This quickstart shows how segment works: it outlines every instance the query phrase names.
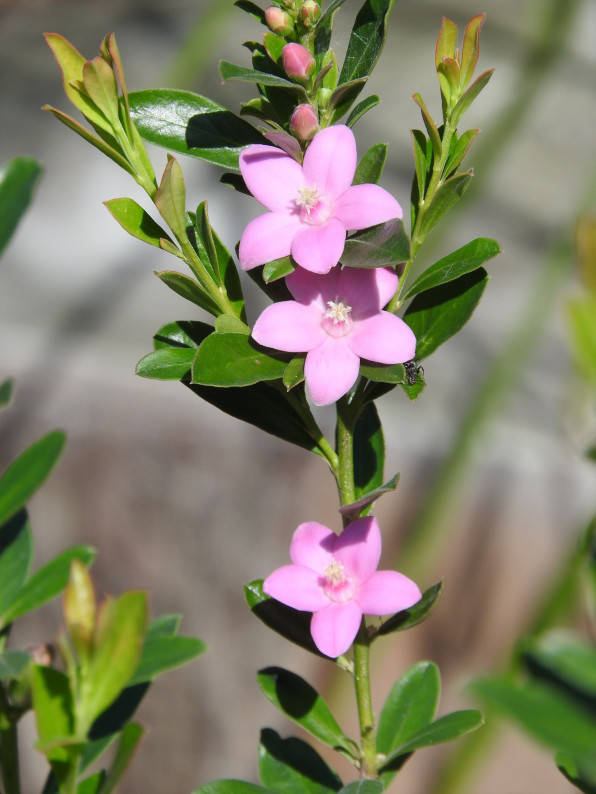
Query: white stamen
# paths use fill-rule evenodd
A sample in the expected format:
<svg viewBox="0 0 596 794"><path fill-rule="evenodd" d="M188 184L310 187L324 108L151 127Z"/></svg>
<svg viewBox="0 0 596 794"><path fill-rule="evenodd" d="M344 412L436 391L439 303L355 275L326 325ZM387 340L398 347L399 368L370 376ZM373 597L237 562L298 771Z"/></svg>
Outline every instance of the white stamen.
<svg viewBox="0 0 596 794"><path fill-rule="evenodd" d="M326 302L328 307L329 307L324 316L324 317L332 320L334 325L347 322L352 308L345 300L339 301L337 297L335 301L330 300Z"/></svg>
<svg viewBox="0 0 596 794"><path fill-rule="evenodd" d="M305 186L299 187L296 203L301 208L305 209L308 214L317 204L321 198L318 192L316 185L311 186L313 187Z"/></svg>
<svg viewBox="0 0 596 794"><path fill-rule="evenodd" d="M344 572L344 568L342 564L334 559L330 565L325 568L325 575L329 583L334 586L340 585L345 581Z"/></svg>

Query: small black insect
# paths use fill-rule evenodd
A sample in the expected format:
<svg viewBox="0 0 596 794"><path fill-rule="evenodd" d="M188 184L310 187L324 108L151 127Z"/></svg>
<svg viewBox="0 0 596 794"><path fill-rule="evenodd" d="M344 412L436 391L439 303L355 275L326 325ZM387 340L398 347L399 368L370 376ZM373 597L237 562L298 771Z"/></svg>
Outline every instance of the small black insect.
<svg viewBox="0 0 596 794"><path fill-rule="evenodd" d="M415 385L420 375L424 376L424 370L422 366L418 365L414 359L411 360L406 362L405 361L404 366L407 378L407 382L409 386Z"/></svg>

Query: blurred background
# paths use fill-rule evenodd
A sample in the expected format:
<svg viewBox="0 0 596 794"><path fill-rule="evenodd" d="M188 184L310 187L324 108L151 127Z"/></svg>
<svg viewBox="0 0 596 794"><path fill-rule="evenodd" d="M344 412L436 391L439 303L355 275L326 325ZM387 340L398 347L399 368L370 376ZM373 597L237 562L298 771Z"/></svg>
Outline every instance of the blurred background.
<svg viewBox="0 0 596 794"><path fill-rule="evenodd" d="M167 255L129 238L101 204L112 197L131 196L148 208L145 196L117 167L39 109L46 103L71 112L43 32L60 32L90 59L107 33L116 32L130 90L161 86L194 89L233 110L254 95L250 84L222 84L216 67L219 58L249 64L241 42L261 37L260 25L225 0L0 0L0 162L22 153L36 156L45 168L31 207L0 263L0 379L16 378L14 405L0 417L0 471L33 440L57 426L70 436L60 464L30 506L38 566L73 543L91 543L99 550L94 572L99 594L147 587L154 615L183 612L182 632L205 639L211 652L156 682L139 715L150 731L125 782L125 791L185 794L216 776L256 779L258 731L268 724L287 736L294 732L259 692L254 674L266 664L286 666L304 676L338 706L346 732L355 729L349 681L329 665L287 645L249 615L241 586L287 561L289 539L298 523L310 519L338 527L337 494L321 460L221 414L178 384L143 380L133 375L136 362L152 348L151 336L165 322L199 317L152 274L171 266ZM377 709L397 675L422 657L438 662L443 676L442 711L474 704L464 691L472 677L500 668L595 508L594 472L581 456L595 425L571 364L564 303L576 290L571 241L577 217L590 203L596 177L596 4L589 0L450 0L400 0L392 12L388 44L365 93L379 93L383 102L356 126L360 155L376 140L388 141L390 154L382 183L407 207L413 168L409 129L422 124L411 94L420 92L436 118L441 113L433 50L443 14L463 27L471 16L486 11L478 71L495 67L495 75L463 122L483 131L464 164L477 172L477 183L429 240L423 256L427 265L478 235L497 238L504 251L488 265L492 278L485 297L466 329L423 364L428 388L414 405L394 391L379 404L387 440L387 478L401 470L399 491L376 506L385 540L383 566L396 566L426 588L444 576L448 583L439 608L424 626L375 646ZM561 794L575 790L558 774L548 751L539 750L515 728L502 726L487 760L458 792ZM220 171L183 157L189 209L207 197L213 226L231 250L256 209L255 202L219 184ZM395 781L393 790L421 794L441 790L446 751L429 749L417 754ZM54 639L61 622L58 603L19 626L13 645ZM335 51L342 56L359 3L347 0L337 17ZM44 762L23 749L28 794L40 789ZM165 165L166 151L151 150L158 175ZM30 744L35 728L28 724L23 741Z"/></svg>

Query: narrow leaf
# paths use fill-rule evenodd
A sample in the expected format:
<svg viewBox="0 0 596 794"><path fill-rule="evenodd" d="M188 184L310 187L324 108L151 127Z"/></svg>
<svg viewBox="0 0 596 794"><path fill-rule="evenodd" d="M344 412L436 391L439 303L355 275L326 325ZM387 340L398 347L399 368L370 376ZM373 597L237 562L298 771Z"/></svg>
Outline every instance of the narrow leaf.
<svg viewBox="0 0 596 794"><path fill-rule="evenodd" d="M111 794L117 786L127 770L145 733L145 729L135 723L132 722L125 725L120 738L113 763L107 776L100 790L100 794Z"/></svg>
<svg viewBox="0 0 596 794"><path fill-rule="evenodd" d="M444 170L444 177L449 177L459 166L465 157L473 141L480 132L476 128L463 133L451 151Z"/></svg>
<svg viewBox="0 0 596 794"><path fill-rule="evenodd" d="M33 541L26 511L21 509L16 515L0 528L0 617L5 613L18 595L26 581L29 574L33 556Z"/></svg>
<svg viewBox="0 0 596 794"><path fill-rule="evenodd" d="M161 215L178 238L184 238L186 226L185 207L185 186L181 167L175 158L170 158L165 168L159 188L155 196L154 201Z"/></svg>
<svg viewBox="0 0 596 794"><path fill-rule="evenodd" d="M485 20L487 14L481 14L472 18L467 25L464 34L461 59L461 86L464 90L470 81L476 67L479 53L479 39L480 31Z"/></svg>
<svg viewBox="0 0 596 794"><path fill-rule="evenodd" d="M416 94L412 97L420 109L424 124L428 133L432 146L433 152L436 159L440 158L442 151L442 142L437 127L424 102L420 94Z"/></svg>
<svg viewBox="0 0 596 794"><path fill-rule="evenodd" d="M163 636L151 638L145 641L140 659L136 670L128 685L130 686L152 680L163 672L182 666L205 652L207 646L200 640L192 637L176 636Z"/></svg>
<svg viewBox="0 0 596 794"><path fill-rule="evenodd" d="M410 256L410 244L402 219L393 219L357 233L347 238L341 259L342 265L350 267L380 267L393 266L407 261Z"/></svg>
<svg viewBox="0 0 596 794"><path fill-rule="evenodd" d="M38 735L40 744L45 745L62 738L71 736L74 729L73 700L68 677L63 673L51 668L34 665L31 679L33 707L35 713ZM46 754L53 760L68 760L68 751L64 748L57 747Z"/></svg>
<svg viewBox="0 0 596 794"><path fill-rule="evenodd" d="M282 739L273 729L262 729L259 750L259 777L262 783L279 794L295 794L299 791L305 794L331 794L338 791L342 785L341 780L310 745L297 738Z"/></svg>
<svg viewBox="0 0 596 794"><path fill-rule="evenodd" d="M382 427L380 422L375 404L370 402L365 408L359 418L354 429L353 441L354 447L354 482L356 499L359 499L382 485L385 459L385 445Z"/></svg>
<svg viewBox="0 0 596 794"><path fill-rule="evenodd" d="M371 95L357 104L350 113L346 121L346 125L351 128L371 109L380 103L379 95Z"/></svg>
<svg viewBox="0 0 596 794"><path fill-rule="evenodd" d="M401 611L384 621L378 629L376 633L380 635L385 635L397 631L402 631L412 628L427 619L436 607L445 585L444 579L424 591L421 599L411 607Z"/></svg>
<svg viewBox="0 0 596 794"><path fill-rule="evenodd" d="M117 198L103 202L110 213L126 232L137 239L154 246L160 247L160 239L170 240L169 236L137 202L129 198Z"/></svg>
<svg viewBox="0 0 596 794"><path fill-rule="evenodd" d="M31 200L36 183L41 173L41 166L35 158L21 156L8 161L0 167L0 255L3 252L17 227Z"/></svg>
<svg viewBox="0 0 596 794"><path fill-rule="evenodd" d="M351 32L345 57L339 79L340 84L370 75L379 58L385 42L387 31L388 18L395 0L366 0L361 7L357 15Z"/></svg>
<svg viewBox="0 0 596 794"><path fill-rule="evenodd" d="M176 271L162 271L154 273L162 282L177 294L215 316L219 313L219 309L211 299L206 294L197 282L191 277Z"/></svg>
<svg viewBox="0 0 596 794"><path fill-rule="evenodd" d="M488 83L495 69L490 69L481 74L460 98L452 111L451 118L452 124L457 125L461 118Z"/></svg>
<svg viewBox="0 0 596 794"><path fill-rule="evenodd" d="M222 60L219 65L221 77L224 81L231 80L237 80L255 83L265 86L269 86L282 88L296 92L306 97L303 87L284 78L271 74L248 68Z"/></svg>
<svg viewBox="0 0 596 794"><path fill-rule="evenodd" d="M380 180L385 164L387 156L387 143L376 143L367 150L361 159L357 167L353 181L354 185L369 183L377 184Z"/></svg>
<svg viewBox="0 0 596 794"><path fill-rule="evenodd" d="M343 506L339 508L339 512L350 520L354 520L360 516L368 514L368 509L365 513L365 508L371 507L378 498L384 494L392 492L396 490L399 480L399 473L386 483L366 493L356 501L348 505Z"/></svg>

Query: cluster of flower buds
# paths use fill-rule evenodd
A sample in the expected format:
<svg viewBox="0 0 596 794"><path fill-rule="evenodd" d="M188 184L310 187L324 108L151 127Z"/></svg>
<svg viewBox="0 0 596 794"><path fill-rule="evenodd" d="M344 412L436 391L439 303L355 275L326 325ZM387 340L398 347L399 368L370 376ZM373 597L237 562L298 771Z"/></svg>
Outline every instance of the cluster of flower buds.
<svg viewBox="0 0 596 794"><path fill-rule="evenodd" d="M321 15L321 8L317 0L305 0L301 2L297 0L283 0L281 7L276 5L268 7L265 12L265 20L267 25L272 32L289 40L296 41L310 34Z"/></svg>

